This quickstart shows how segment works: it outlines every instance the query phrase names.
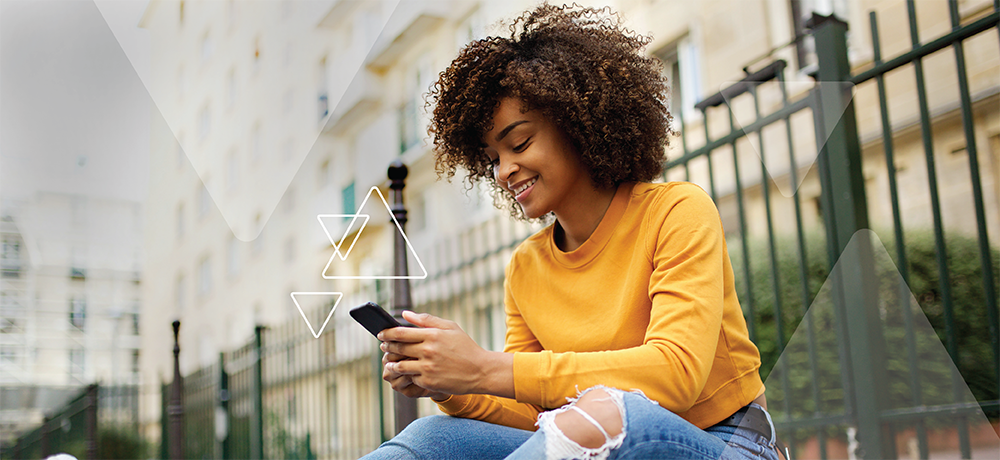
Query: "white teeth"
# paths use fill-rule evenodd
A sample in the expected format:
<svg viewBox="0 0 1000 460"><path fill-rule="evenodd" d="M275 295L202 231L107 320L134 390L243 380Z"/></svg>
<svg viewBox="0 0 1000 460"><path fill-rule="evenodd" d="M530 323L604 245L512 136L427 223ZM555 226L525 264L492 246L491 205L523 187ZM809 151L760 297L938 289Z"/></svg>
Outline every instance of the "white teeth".
<svg viewBox="0 0 1000 460"><path fill-rule="evenodd" d="M532 179L528 182L524 184L516 189L514 191L515 196L520 194L529 187L534 184L537 180L537 175L536 177Z"/></svg>

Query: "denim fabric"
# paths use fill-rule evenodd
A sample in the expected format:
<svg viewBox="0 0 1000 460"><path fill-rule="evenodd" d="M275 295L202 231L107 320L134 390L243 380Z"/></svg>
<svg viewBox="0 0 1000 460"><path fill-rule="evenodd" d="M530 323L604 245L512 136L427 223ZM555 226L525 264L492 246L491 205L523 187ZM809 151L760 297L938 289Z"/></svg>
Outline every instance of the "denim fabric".
<svg viewBox="0 0 1000 460"><path fill-rule="evenodd" d="M716 426L703 431L639 394L623 392L626 417L624 425L626 434L622 446L609 452L608 459L748 460L752 459L779 460L772 438L741 428ZM388 459L540 459L546 457L546 432L544 428L534 432L516 429L479 421L446 416L429 416L415 421L401 433L364 458L369 460Z"/></svg>

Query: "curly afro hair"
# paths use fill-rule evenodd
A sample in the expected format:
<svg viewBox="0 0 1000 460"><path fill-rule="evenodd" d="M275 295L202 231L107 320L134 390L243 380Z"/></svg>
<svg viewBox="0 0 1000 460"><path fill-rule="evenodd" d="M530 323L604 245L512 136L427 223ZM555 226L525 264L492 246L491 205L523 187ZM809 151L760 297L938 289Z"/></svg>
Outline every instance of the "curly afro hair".
<svg viewBox="0 0 1000 460"><path fill-rule="evenodd" d="M514 198L500 189L493 175L490 161L483 151L482 135L490 130L494 111L504 96L523 100L526 110L539 110L569 136L578 151L594 185L599 188L609 188L628 181L651 181L661 173L670 131L671 116L667 109L667 88L661 62L640 52L652 39L623 28L618 17L609 9L584 8L577 5L557 7L544 4L524 13L509 25L510 37L489 37L470 43L440 76L428 95L427 105L435 107L428 131L434 141L437 175L452 178L459 166L469 171L466 179L469 188L484 180L491 184L495 205L502 209L505 203L514 218L524 217Z"/></svg>

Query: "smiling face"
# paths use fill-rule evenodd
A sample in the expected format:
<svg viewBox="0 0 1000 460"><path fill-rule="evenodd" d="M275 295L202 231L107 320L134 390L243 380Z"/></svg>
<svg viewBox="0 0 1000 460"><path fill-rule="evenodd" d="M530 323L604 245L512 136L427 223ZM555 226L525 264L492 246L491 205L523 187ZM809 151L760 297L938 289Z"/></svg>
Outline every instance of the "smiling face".
<svg viewBox="0 0 1000 460"><path fill-rule="evenodd" d="M526 217L536 218L553 211L559 217L560 213L573 208L572 200L594 189L588 173L568 136L538 110L521 113L522 103L518 98L502 98L494 113L492 127L484 136L484 152L491 160L498 185L513 196L520 205Z"/></svg>

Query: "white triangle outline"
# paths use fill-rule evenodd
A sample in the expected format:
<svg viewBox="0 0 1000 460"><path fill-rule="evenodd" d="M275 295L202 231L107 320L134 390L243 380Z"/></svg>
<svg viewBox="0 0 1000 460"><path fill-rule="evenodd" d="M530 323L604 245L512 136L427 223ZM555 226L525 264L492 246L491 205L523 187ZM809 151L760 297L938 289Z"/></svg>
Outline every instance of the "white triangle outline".
<svg viewBox="0 0 1000 460"><path fill-rule="evenodd" d="M366 214L319 214L317 217L324 231L334 248L335 256L339 257L342 261L346 261L347 257L353 248L371 217ZM334 240L328 229L323 222L322 218L347 218L352 217L351 223L345 228L345 232L338 242ZM339 250L342 246L351 229L356 221L359 217L365 219L361 227L356 234L351 244L345 253L341 254Z"/></svg>
<svg viewBox="0 0 1000 460"><path fill-rule="evenodd" d="M326 279L426 279L428 275L426 269L395 216L378 186L372 186L364 199L358 207L358 211L362 210L373 193L377 194L398 231L403 238L407 248L419 266L423 275L407 275L403 276L393 275L347 275L327 276L327 272L334 259L338 257L345 261L367 223L370 216L366 214L325 214L317 215L317 218L334 247L334 253L324 268L321 276ZM321 217L353 217L351 223L347 228L339 244L334 242L328 230L323 222ZM341 255L340 250L348 233L359 216L366 219L347 252Z"/></svg>
<svg viewBox="0 0 1000 460"><path fill-rule="evenodd" d="M300 314L305 321L314 338L319 338L326 326L332 318L333 314L343 297L343 293L339 292L291 292L290 295L294 303ZM314 329L299 303L295 296L298 295L333 295L337 297L333 307L320 327L318 331Z"/></svg>

